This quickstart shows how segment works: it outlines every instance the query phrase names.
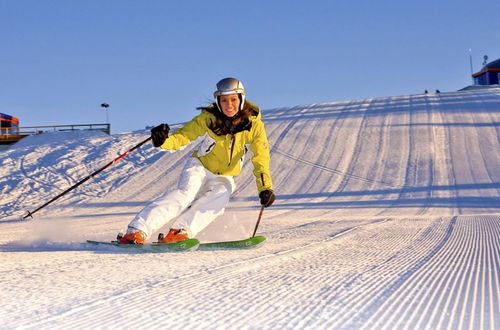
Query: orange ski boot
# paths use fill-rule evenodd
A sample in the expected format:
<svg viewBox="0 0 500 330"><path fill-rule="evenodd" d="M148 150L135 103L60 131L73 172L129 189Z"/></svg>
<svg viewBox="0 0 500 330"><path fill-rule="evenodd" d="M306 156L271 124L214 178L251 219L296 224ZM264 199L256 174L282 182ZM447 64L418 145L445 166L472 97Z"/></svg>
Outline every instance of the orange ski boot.
<svg viewBox="0 0 500 330"><path fill-rule="evenodd" d="M182 229L173 229L172 227L166 236L161 239L161 243L168 243L166 244L174 243L190 239L190 238L186 230Z"/></svg>
<svg viewBox="0 0 500 330"><path fill-rule="evenodd" d="M144 244L146 237L144 233L140 231L139 231L128 233L122 237L118 240L120 244L140 244L140 245Z"/></svg>

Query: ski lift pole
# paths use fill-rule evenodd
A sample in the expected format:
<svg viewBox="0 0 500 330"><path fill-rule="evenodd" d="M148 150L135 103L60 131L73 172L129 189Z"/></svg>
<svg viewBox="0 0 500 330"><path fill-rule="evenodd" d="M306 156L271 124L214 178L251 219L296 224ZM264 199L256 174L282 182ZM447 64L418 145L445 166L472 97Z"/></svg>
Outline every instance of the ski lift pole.
<svg viewBox="0 0 500 330"><path fill-rule="evenodd" d="M262 217L264 209L264 206L262 206L260 211L259 214L257 222L253 233L252 237L255 237L256 233Z"/></svg>
<svg viewBox="0 0 500 330"><path fill-rule="evenodd" d="M79 186L85 182L105 169L109 167L135 150L139 148L144 144L152 139L149 137L124 153L119 156L101 168L93 173L89 175L77 183L50 200L33 211L28 211L28 214L23 217L24 220L29 217L33 218L33 214L55 201L67 193L71 191Z"/></svg>

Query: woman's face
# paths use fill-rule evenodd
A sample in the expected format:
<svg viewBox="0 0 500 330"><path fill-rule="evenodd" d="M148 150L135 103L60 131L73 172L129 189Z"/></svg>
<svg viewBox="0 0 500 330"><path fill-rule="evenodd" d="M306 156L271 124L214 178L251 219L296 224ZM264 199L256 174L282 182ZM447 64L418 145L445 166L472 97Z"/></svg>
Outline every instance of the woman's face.
<svg viewBox="0 0 500 330"><path fill-rule="evenodd" d="M240 99L238 95L236 94L232 94L230 95L224 95L220 96L219 103L222 109L221 109L224 114L228 117L232 117L236 115L238 113L240 105Z"/></svg>

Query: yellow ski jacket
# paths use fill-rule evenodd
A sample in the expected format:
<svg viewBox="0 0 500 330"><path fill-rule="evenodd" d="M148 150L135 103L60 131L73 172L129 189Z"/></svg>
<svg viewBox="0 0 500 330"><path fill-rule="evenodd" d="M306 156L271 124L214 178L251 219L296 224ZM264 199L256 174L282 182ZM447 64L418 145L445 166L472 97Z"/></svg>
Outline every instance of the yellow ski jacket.
<svg viewBox="0 0 500 330"><path fill-rule="evenodd" d="M234 176L240 174L248 144L253 154L252 161L254 168L253 174L255 175L258 192L272 188L272 181L270 173L270 158L269 147L264 125L261 119L261 113L259 107L247 100L244 102L250 106L254 113L249 119L251 124L244 129L233 134L219 135L215 134L208 126L215 121L215 115L208 110L213 108L216 105L211 105L190 121L170 135L160 147L169 150L178 150L204 134L205 138L198 150L194 152L192 156L198 158L200 161L208 170L217 175L225 175Z"/></svg>

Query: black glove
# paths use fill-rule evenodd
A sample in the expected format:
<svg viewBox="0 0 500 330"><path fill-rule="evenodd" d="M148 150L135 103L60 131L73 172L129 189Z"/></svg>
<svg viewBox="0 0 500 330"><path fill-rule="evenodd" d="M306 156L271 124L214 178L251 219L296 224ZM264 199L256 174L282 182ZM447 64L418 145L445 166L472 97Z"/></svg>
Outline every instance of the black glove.
<svg viewBox="0 0 500 330"><path fill-rule="evenodd" d="M274 192L271 190L264 190L259 193L260 202L264 207L268 207L272 205L276 198Z"/></svg>
<svg viewBox="0 0 500 330"><path fill-rule="evenodd" d="M151 130L151 134L152 142L154 147L158 147L162 145L168 137L169 130L169 126L166 124L160 124L162 125L157 126L152 129Z"/></svg>

